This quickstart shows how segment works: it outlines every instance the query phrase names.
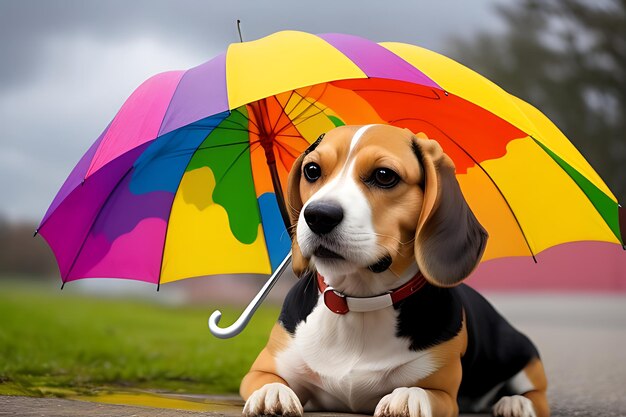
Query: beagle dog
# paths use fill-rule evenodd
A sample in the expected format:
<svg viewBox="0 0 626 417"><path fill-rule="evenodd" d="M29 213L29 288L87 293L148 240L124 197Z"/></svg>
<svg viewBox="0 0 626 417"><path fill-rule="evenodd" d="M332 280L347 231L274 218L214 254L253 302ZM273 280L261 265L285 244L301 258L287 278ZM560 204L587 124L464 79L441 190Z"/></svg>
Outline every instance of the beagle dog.
<svg viewBox="0 0 626 417"><path fill-rule="evenodd" d="M245 401L243 416L271 415L302 416L303 409L365 413L380 417L451 417L461 412L480 412L491 409L495 416L518 417L549 417L546 395L547 382L537 350L529 339L511 326L481 295L460 282L477 266L486 245L487 234L466 203L456 180L454 164L437 142L403 129L385 125L342 126L323 135L296 160L288 180L288 202L291 210L293 267L300 280L287 295L278 321L262 351L241 383L240 392Z"/></svg>

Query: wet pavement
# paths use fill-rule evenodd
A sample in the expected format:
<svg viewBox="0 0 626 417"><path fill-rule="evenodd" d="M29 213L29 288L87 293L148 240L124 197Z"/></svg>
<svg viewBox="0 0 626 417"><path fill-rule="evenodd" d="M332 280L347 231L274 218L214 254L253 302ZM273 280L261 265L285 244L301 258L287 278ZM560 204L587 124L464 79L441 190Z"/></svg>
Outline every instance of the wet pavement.
<svg viewBox="0 0 626 417"><path fill-rule="evenodd" d="M96 402L89 400L45 398L15 397L0 396L0 416L41 417L150 417L211 416L240 417L243 403L239 397L233 397L196 396L195 397L130 393L125 393L98 398ZM305 416L344 416L359 417L355 414L327 413L305 413Z"/></svg>
<svg viewBox="0 0 626 417"><path fill-rule="evenodd" d="M200 411L189 411L178 409L172 409L96 403L84 401L52 398L41 398L0 396L0 416L41 417L129 417L163 417L209 415L227 415L220 413L208 413Z"/></svg>
<svg viewBox="0 0 626 417"><path fill-rule="evenodd" d="M535 295L501 296L487 296L510 322L528 335L539 348L548 375L550 403L555 417L626 417L626 296L611 296L587 295L565 296ZM184 395L139 391L105 392L95 396L59 398L0 397L0 416L49 417L101 416L106 417L137 416L163 417L178 416L240 416L243 403L237 396L218 396ZM346 414L322 413L307 413L308 416L341 416Z"/></svg>

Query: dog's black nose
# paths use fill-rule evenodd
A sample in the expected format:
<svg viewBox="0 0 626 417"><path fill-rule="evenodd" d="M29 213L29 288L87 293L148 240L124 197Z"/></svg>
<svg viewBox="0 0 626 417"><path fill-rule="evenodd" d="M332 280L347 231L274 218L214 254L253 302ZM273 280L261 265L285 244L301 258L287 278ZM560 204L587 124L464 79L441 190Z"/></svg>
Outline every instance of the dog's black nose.
<svg viewBox="0 0 626 417"><path fill-rule="evenodd" d="M339 203L332 201L317 201L309 204L304 211L304 217L310 229L317 235L323 235L328 233L342 221L343 217L343 210Z"/></svg>

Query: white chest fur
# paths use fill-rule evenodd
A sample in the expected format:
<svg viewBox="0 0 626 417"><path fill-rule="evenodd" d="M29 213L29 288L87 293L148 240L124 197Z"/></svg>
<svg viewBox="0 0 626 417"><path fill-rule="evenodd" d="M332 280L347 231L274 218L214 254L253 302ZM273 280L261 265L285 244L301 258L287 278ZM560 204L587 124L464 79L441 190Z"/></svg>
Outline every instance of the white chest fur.
<svg viewBox="0 0 626 417"><path fill-rule="evenodd" d="M397 312L391 307L376 311L364 313L351 312L345 315L338 315L327 309L320 297L317 305L307 318L297 326L293 342L287 349L279 354L276 359L278 373L287 381L300 398L309 398L308 408L371 413L380 399L397 387L410 386L434 372L438 367L436 359L428 350L416 352L409 349L410 340L395 337Z"/></svg>

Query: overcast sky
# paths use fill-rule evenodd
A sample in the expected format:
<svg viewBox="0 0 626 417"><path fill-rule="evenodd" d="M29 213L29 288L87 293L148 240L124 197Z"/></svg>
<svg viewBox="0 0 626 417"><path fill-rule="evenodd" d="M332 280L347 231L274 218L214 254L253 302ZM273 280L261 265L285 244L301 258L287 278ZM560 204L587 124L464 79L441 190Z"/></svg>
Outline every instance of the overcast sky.
<svg viewBox="0 0 626 417"><path fill-rule="evenodd" d="M211 0L163 1L53 1L0 0L0 214L8 219L38 222L64 180L83 153L111 120L124 101L141 82L155 73L175 69L186 69L208 60L238 40L235 20L241 19L244 40L253 40L279 30L292 29L314 33L341 32L363 36L375 41L395 41L413 43L445 54L446 40L453 36L469 36L479 29L501 30L492 6L507 0L375 1L351 0L317 1L215 1Z"/></svg>

